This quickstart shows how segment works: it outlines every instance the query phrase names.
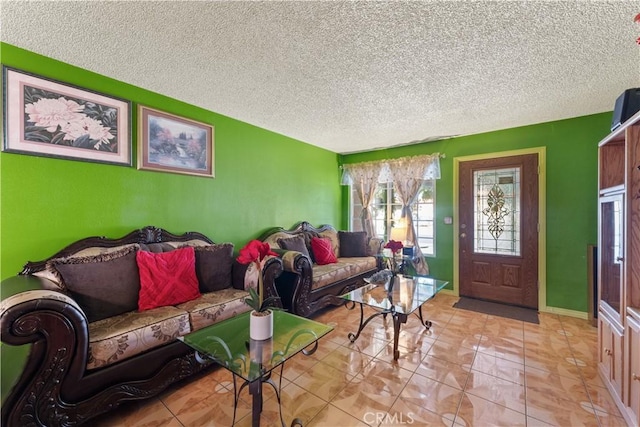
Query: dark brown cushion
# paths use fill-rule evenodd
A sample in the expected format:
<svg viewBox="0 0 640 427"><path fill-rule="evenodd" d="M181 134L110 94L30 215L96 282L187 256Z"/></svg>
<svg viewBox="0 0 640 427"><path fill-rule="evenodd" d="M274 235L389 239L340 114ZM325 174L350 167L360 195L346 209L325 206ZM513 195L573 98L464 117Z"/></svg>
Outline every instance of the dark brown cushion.
<svg viewBox="0 0 640 427"><path fill-rule="evenodd" d="M299 235L289 238L284 238L278 239L278 244L281 249L287 250L291 250L299 252L310 258L310 254L308 249L305 243L305 239L303 235Z"/></svg>
<svg viewBox="0 0 640 427"><path fill-rule="evenodd" d="M51 263L61 276L66 289L87 315L88 321L92 322L128 312L137 310L140 287L139 274L136 258L137 247L129 247L122 250L106 254L84 257L74 257L52 260Z"/></svg>
<svg viewBox="0 0 640 427"><path fill-rule="evenodd" d="M224 289L231 287L232 281L233 249L234 247L232 243L224 243L222 244L216 244L194 247L196 260L196 273L199 283L199 288L201 293L211 292Z"/></svg>
<svg viewBox="0 0 640 427"><path fill-rule="evenodd" d="M340 257L364 257L368 255L367 244L368 238L366 232L363 231L359 232L354 232L338 231L339 243L339 247Z"/></svg>

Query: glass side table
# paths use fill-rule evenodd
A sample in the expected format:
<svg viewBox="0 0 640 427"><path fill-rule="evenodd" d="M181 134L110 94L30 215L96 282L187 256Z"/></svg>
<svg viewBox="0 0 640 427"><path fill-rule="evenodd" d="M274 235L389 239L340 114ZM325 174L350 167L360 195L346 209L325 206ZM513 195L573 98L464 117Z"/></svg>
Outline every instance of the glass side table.
<svg viewBox="0 0 640 427"><path fill-rule="evenodd" d="M249 339L249 311L178 338L196 351L196 359L203 364L209 359L221 365L233 374L234 395L234 412L232 424L235 423L236 411L240 393L247 385L252 396L252 427L259 426L263 403L262 384L269 384L275 391L278 403L281 422L284 427L280 395L283 369L286 361L300 352L306 355L314 354L318 346L318 340L334 329L330 326L282 311L274 310L274 318L273 335L271 339L258 341ZM275 368L280 368L280 380L277 386L271 378L271 373ZM239 389L235 381L238 376L242 382ZM296 419L291 424L301 425L300 420Z"/></svg>
<svg viewBox="0 0 640 427"><path fill-rule="evenodd" d="M393 317L394 331L394 360L399 359L398 342L401 324L406 323L410 314L415 314L428 330L432 325L431 321L423 319L422 305L434 296L448 284L449 282L422 276L404 276L399 274L389 279L395 281L384 284L369 284L341 296L346 302L352 302L352 306L347 306L348 309L354 309L357 302L360 308L360 320L358 329L356 333L349 333L348 337L351 342L355 342L362 331L371 320L381 315L385 317L389 314ZM364 320L364 305L372 307L378 311Z"/></svg>

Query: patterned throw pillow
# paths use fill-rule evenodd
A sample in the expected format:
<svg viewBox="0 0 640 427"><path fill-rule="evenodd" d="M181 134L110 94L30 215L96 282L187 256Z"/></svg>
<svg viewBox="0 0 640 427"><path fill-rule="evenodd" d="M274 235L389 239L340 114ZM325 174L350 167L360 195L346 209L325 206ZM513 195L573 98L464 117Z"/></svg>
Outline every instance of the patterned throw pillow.
<svg viewBox="0 0 640 427"><path fill-rule="evenodd" d="M64 286L71 296L85 312L90 323L99 320L136 310L138 306L138 297L140 286L138 268L136 261L137 246L130 246L114 252L92 256L63 258L52 260L51 264L61 276Z"/></svg>
<svg viewBox="0 0 640 427"><path fill-rule="evenodd" d="M368 255L367 244L368 240L366 232L353 232L339 231L338 234L340 245L340 257L365 257Z"/></svg>
<svg viewBox="0 0 640 427"><path fill-rule="evenodd" d="M318 265L324 265L328 264L337 263L337 259L333 251L332 246L331 240L328 238L323 238L313 237L311 240L311 245L313 254Z"/></svg>
<svg viewBox="0 0 640 427"><path fill-rule="evenodd" d="M159 307L178 304L198 298L200 295L195 266L195 252L193 247L186 247L169 252L157 253L142 251L137 252L136 259L140 274L140 290L138 302L139 312Z"/></svg>

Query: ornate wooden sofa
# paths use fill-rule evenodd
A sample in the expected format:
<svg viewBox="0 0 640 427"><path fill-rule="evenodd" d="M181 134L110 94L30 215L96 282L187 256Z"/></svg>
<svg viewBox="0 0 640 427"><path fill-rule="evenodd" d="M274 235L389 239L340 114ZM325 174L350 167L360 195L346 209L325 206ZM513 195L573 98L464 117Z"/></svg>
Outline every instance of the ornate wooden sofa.
<svg viewBox="0 0 640 427"><path fill-rule="evenodd" d="M273 257L267 261L262 272L253 271L253 266L242 265L233 260L233 247L230 243L217 245L204 235L194 232L174 235L162 229L150 226L132 232L121 238L90 237L73 243L46 260L27 263L21 273L1 282L2 302L0 306L0 331L3 345L32 345L23 372L2 405L1 423L5 426L65 426L78 425L127 401L145 399L158 394L169 385L204 369L208 366L197 362L191 349L175 337L249 310L244 301L246 286L254 286L259 273L263 274L266 296L278 296L274 282L283 269L280 259ZM194 248L200 297L174 306L159 307L140 312L136 310L92 322L82 303L70 289L56 282L56 275L51 266L56 263L78 264L90 259L109 260L114 252L128 253L126 248L149 249L153 252L165 252L186 246ZM232 283L220 283L220 276L212 278L219 281L215 291L202 292L202 277L215 268ZM217 253L222 247L225 258L197 258L199 252ZM141 343L149 347L130 350ZM201 272L202 265L209 269ZM119 334L123 327L127 332Z"/></svg>
<svg viewBox="0 0 640 427"><path fill-rule="evenodd" d="M276 287L285 308L296 314L307 317L322 308L332 304L338 304L343 302L336 297L364 285L364 278L370 276L381 268L382 258L376 255L381 253L383 243L381 239L366 237L366 233L337 231L333 226L326 224L316 228L304 220L288 230L281 227L275 227L265 232L259 239L269 244L281 256L283 263L283 272L276 280ZM316 261L311 242L314 237L328 239L337 262L321 265ZM304 246L299 242L304 240Z"/></svg>

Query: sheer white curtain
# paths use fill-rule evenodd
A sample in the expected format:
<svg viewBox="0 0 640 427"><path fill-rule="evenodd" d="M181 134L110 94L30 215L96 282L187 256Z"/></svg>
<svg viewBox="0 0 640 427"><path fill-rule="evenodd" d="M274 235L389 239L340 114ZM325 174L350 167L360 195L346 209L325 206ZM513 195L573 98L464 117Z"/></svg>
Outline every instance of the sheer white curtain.
<svg viewBox="0 0 640 427"><path fill-rule="evenodd" d="M413 243L415 254L414 264L416 268L416 272L420 274L429 274L429 268L420 248L411 210L411 206L415 201L422 187L424 179L440 179L440 170L439 163L440 153L429 155L407 157L389 160L387 163L388 169L397 195L402 204L401 219L407 223L407 235L406 240Z"/></svg>
<svg viewBox="0 0 640 427"><path fill-rule="evenodd" d="M376 237L375 233L374 224L371 215L370 206L376 191L379 182L380 172L384 165L384 162L377 161L375 162L368 162L343 165L342 185L352 185L355 189L363 208L361 215L362 229L366 232L369 237Z"/></svg>

